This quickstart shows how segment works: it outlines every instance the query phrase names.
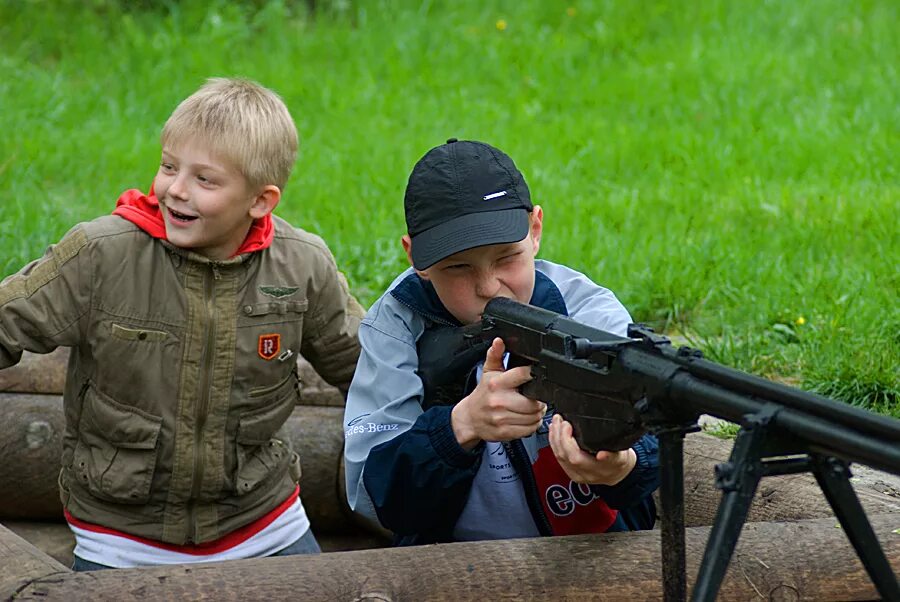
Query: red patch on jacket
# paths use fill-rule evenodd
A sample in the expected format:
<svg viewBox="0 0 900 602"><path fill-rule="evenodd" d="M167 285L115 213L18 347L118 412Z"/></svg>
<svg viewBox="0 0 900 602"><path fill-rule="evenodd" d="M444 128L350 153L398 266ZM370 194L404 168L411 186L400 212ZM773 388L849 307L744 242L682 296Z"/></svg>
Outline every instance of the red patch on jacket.
<svg viewBox="0 0 900 602"><path fill-rule="evenodd" d="M258 353L260 357L266 360L270 360L276 357L280 352L281 347L280 342L280 334L265 334L259 336L258 343Z"/></svg>

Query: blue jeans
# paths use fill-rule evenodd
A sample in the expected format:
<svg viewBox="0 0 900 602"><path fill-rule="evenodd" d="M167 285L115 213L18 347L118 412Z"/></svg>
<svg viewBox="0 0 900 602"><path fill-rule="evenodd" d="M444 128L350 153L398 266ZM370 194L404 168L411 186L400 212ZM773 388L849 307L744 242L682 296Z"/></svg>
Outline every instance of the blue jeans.
<svg viewBox="0 0 900 602"><path fill-rule="evenodd" d="M271 555L272 556L284 556L304 554L316 554L321 553L321 549L310 527L304 535L285 548ZM93 562L74 556L72 567L72 571L91 571L96 570L111 569L112 567Z"/></svg>
<svg viewBox="0 0 900 602"><path fill-rule="evenodd" d="M315 537L310 528L297 540L285 548L270 556L284 556L306 554L317 554L321 553L321 549Z"/></svg>

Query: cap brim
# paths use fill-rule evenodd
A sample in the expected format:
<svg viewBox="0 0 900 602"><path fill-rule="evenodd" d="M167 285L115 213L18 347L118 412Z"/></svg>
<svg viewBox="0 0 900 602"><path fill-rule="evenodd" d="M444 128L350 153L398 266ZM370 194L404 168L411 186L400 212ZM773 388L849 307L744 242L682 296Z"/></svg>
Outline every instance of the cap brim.
<svg viewBox="0 0 900 602"><path fill-rule="evenodd" d="M527 210L520 208L474 213L456 218L412 237L412 258L414 267L419 270L423 270L456 253L484 245L514 243L522 240L527 236L530 224Z"/></svg>

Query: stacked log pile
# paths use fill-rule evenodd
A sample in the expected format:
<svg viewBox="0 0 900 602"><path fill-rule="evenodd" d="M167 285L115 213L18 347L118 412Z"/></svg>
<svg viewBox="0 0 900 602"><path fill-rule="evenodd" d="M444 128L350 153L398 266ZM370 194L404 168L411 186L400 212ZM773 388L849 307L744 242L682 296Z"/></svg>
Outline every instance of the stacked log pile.
<svg viewBox="0 0 900 602"><path fill-rule="evenodd" d="M273 600L475 600L662 600L659 531L450 544L224 562L219 563L73 573L0 526L0 565L11 569L0 572L0 599L31 600L115 600L121 602L151 599L236 601L250 599ZM878 597L849 542L831 518L783 523L766 522L746 524L717 600L872 600ZM900 536L892 533L897 527L897 515L871 516L872 525L895 572L900 568ZM688 586L692 585L710 528L694 527L686 531Z"/></svg>
<svg viewBox="0 0 900 602"><path fill-rule="evenodd" d="M196 568L174 567L113 572L92 585L94 594L125 599L144 582L188 598L199 597L203 584L217 583L217 599L237 598L248 583L268 598L290 591L314 598L329 596L352 598L367 594L377 597L465 599L490 595L532 598L537 591L555 598L616 597L654 598L659 590L659 533L610 534L599 538L561 538L432 546L412 552L398 549L327 554L317 559L267 559ZM0 371L0 453L5 460L0 464L0 520L10 531L0 528L0 566L6 567L21 552L28 568L0 582L0 600L11 582L24 593L59 592L58 586L75 587L81 576L69 574L61 581L39 579L59 571L71 563L72 537L62 518L57 481L64 423L61 394L65 378L66 351L41 356L28 355L18 367ZM748 524L723 590L723 599L771 594L782 586L814 599L849 599L874 593L843 532L835 527L831 511L812 475L795 475L763 479L749 516L750 521L801 521L789 524L773 523ZM325 551L359 550L387 546L388 539L382 530L363 523L350 512L345 499L343 468L343 399L339 392L322 381L301 358L301 401L287 423L289 435L303 462L302 498L314 530ZM732 443L699 433L688 436L685 445L685 522L689 529L689 575L695 573L720 495L714 485L714 465L727 459ZM894 567L900 566L900 536L891 532L900 526L899 501L873 488L856 487L869 516L885 515L873 521ZM23 538L50 556L29 546Z"/></svg>

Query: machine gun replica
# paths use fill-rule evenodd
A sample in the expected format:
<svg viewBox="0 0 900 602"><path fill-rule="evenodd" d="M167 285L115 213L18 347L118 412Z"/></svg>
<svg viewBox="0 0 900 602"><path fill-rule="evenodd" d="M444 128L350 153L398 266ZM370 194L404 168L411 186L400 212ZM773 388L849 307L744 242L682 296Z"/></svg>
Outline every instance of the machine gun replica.
<svg viewBox="0 0 900 602"><path fill-rule="evenodd" d="M509 366L531 364L532 380L521 388L523 395L549 403L572 424L578 446L589 452L626 449L648 431L658 435L660 448L663 585L666 600L685 600L687 591L684 533L683 444L685 434L698 430L697 421L702 413L741 424L729 461L716 467L716 485L723 493L692 593L692 600L714 600L721 585L761 477L812 472L880 595L886 600L900 600L900 587L849 480L849 462L855 462L900 475L900 421L789 387L702 359L701 352L687 347L674 348L667 339L640 325L630 325L627 338L595 329L556 313L500 297L487 304L480 322L458 330L452 361L470 362L473 355L483 357L488 344L496 337L502 338L510 355Z"/></svg>

